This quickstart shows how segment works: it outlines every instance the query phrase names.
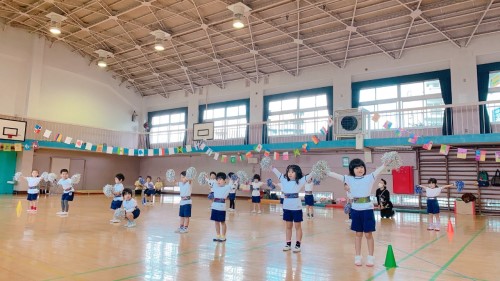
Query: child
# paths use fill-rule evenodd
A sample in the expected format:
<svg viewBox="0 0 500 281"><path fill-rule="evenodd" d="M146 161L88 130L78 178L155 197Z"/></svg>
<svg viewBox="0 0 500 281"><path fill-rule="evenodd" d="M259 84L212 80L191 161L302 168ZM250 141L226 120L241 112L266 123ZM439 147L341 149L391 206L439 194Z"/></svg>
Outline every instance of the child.
<svg viewBox="0 0 500 281"><path fill-rule="evenodd" d="M366 175L366 164L360 159L353 159L349 164L349 175L344 176L333 172L329 172L328 175L329 176L347 183L346 191L350 192L353 198L352 200L351 213L352 220L350 229L356 232L355 243L355 251L356 253L354 261L356 266L362 266L361 247L363 232L367 241L369 253L367 257L366 266L370 267L374 266L374 241L372 233L375 229L374 205L370 200L370 195L375 179L385 166L383 165L376 169L373 173Z"/></svg>
<svg viewBox="0 0 500 281"><path fill-rule="evenodd" d="M35 169L31 172L31 177L24 177L26 180L28 184L28 188L27 193L28 193L27 200L29 201L30 205L30 209L27 210L27 212L32 213L36 213L37 211L37 200L39 191L38 186L40 182L42 179L39 175L39 171Z"/></svg>
<svg viewBox="0 0 500 281"><path fill-rule="evenodd" d="M113 188L113 191L114 197L111 203L110 209L113 211L113 218L109 221L112 223L120 223L120 219L114 216L114 214L115 210L120 208L122 207L123 199L122 193L124 189L123 182L125 178L123 174L119 173L115 176L115 184Z"/></svg>
<svg viewBox="0 0 500 281"><path fill-rule="evenodd" d="M155 192L155 188L153 182L152 183L152 178L151 176L147 176L145 184L145 190L144 192L146 196L146 203L149 205L153 205L153 201Z"/></svg>
<svg viewBox="0 0 500 281"><path fill-rule="evenodd" d="M125 211L125 218L126 218L128 222L123 226L126 227L131 228L136 226L136 224L135 219L139 217L140 213L140 209L137 207L137 203L135 199L132 198L132 190L129 188L124 188L123 192L122 194L124 198L123 205L122 205Z"/></svg>
<svg viewBox="0 0 500 281"><path fill-rule="evenodd" d="M157 180L155 184L154 185L155 189L155 193L161 193L163 186L163 182L162 182L160 177L157 177Z"/></svg>
<svg viewBox="0 0 500 281"><path fill-rule="evenodd" d="M230 201L229 209L228 210L234 213L235 209L236 190L235 188L234 188L235 189L231 189L229 193L229 197L228 197ZM234 174L233 172L230 172L228 173L229 185L233 186L235 183L232 178Z"/></svg>
<svg viewBox="0 0 500 281"><path fill-rule="evenodd" d="M191 185L192 181L186 178L186 171L181 171L181 180L178 184L180 191L181 200L179 204L180 206L179 213L180 221L180 225L179 229L174 232L178 233L187 233L190 219L191 215L192 204L191 195L192 189Z"/></svg>
<svg viewBox="0 0 500 281"><path fill-rule="evenodd" d="M443 189L453 186L454 185L447 185L439 187L437 185L437 180L434 178L430 178L428 181L429 186L421 186L423 187L427 197L427 204L428 222L428 226L427 230L431 230L440 231L440 217L439 215L440 211L438 202L437 197ZM433 222L433 218L434 220L436 222Z"/></svg>
<svg viewBox="0 0 500 281"><path fill-rule="evenodd" d="M291 250L292 227L295 223L296 235L296 243L293 252L297 253L301 251L302 228L301 223L303 219L302 203L298 195L301 189L310 178L310 176L303 176L301 168L297 165L289 165L286 169L285 175L281 174L275 167L273 171L280 181L283 199L283 219L286 223L286 244L282 251L287 251Z"/></svg>
<svg viewBox="0 0 500 281"><path fill-rule="evenodd" d="M256 174L255 174L253 178L253 182L252 182L250 187L251 189L252 202L253 208L252 213L256 213L256 207L258 207L258 209L257 213L261 215L261 202L260 191L262 184L263 186L263 181L262 183L260 175Z"/></svg>
<svg viewBox="0 0 500 281"><path fill-rule="evenodd" d="M63 193L61 199L61 212L55 213L58 215L63 216L67 216L69 213L69 201L73 201L74 197L74 189L72 185L72 181L69 177L69 171L66 169L61 169L60 174L61 178L58 182L57 184L63 187Z"/></svg>
<svg viewBox="0 0 500 281"><path fill-rule="evenodd" d="M380 209L381 217L384 218L389 218L393 216L394 214L392 201L391 203L390 198L390 193L387 189L386 184L387 184L385 180L381 179L377 186L380 187L376 190L377 204Z"/></svg>
<svg viewBox="0 0 500 281"><path fill-rule="evenodd" d="M314 183L312 179L310 179L306 182L305 187L305 195L304 199L306 207L307 215L308 219L313 219L314 217L314 202L313 189Z"/></svg>
<svg viewBox="0 0 500 281"><path fill-rule="evenodd" d="M226 174L222 172L218 172L216 176L217 186L214 187L214 197L211 210L211 218L215 223L216 232L217 236L212 240L215 242L226 242L226 233L227 227L225 222L226 212L226 208L225 201L228 196L231 189L236 187L226 183Z"/></svg>
<svg viewBox="0 0 500 281"><path fill-rule="evenodd" d="M216 175L216 173L212 171L210 174L209 178L207 180L210 190L210 191L207 198L212 202L213 202L214 194L214 188L217 184ZM211 210L211 207L210 208Z"/></svg>

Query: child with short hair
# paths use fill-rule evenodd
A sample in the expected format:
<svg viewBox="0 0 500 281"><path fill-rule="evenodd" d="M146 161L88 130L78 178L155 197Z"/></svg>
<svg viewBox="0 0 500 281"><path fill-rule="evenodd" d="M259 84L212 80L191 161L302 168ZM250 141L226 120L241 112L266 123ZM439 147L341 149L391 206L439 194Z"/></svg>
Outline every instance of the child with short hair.
<svg viewBox="0 0 500 281"><path fill-rule="evenodd" d="M69 178L69 173L68 169L61 169L60 172L61 179L59 180L57 184L61 186L63 189L63 193L61 199L61 212L57 212L56 214L60 216L67 216L69 213L69 201L73 201L74 197L74 190L71 178Z"/></svg>
<svg viewBox="0 0 500 281"><path fill-rule="evenodd" d="M159 176L158 178L157 176L157 180L154 185L156 192L154 193L159 193L161 194L162 189L164 185L164 184Z"/></svg>
<svg viewBox="0 0 500 281"><path fill-rule="evenodd" d="M226 235L227 227L225 222L226 212L226 208L225 201L228 196L231 189L235 188L234 185L226 184L226 174L222 172L218 172L216 176L217 185L214 188L214 197L211 210L211 218L215 223L216 232L217 236L212 240L215 242L226 242Z"/></svg>
<svg viewBox="0 0 500 281"><path fill-rule="evenodd" d="M293 252L297 253L301 251L302 230L301 223L303 219L302 203L299 197L299 192L305 184L310 178L310 175L303 176L301 168L297 165L289 165L286 169L285 175L281 174L275 167L272 170L278 178L282 187L283 207L283 219L286 223L286 244L282 251L287 251L291 250L291 242L293 226L295 225L296 235L296 243Z"/></svg>
<svg viewBox="0 0 500 281"><path fill-rule="evenodd" d="M120 223L120 219L114 216L114 212L118 209L122 207L123 199L122 193L124 189L123 182L125 178L123 174L119 173L115 175L115 184L113 188L113 195L114 195L110 208L113 213L113 217L110 221L110 223Z"/></svg>
<svg viewBox="0 0 500 281"><path fill-rule="evenodd" d="M191 197L192 187L191 185L192 181L186 178L186 171L181 171L181 178L178 184L180 191L181 200L179 204L180 206L179 211L180 223L180 227L174 232L179 233L187 233L190 219L191 215L192 203Z"/></svg>
<svg viewBox="0 0 500 281"><path fill-rule="evenodd" d="M353 198L352 200L351 213L352 220L350 229L356 232L355 241L355 257L354 262L356 266L362 266L361 245L363 233L367 241L369 253L367 257L366 266L370 267L374 266L374 241L372 233L375 231L375 225L374 206L370 199L371 190L376 178L385 167L384 165L377 168L373 173L366 175L366 165L362 160L357 158L350 161L349 166L349 175L341 175L334 172L329 172L328 176L332 177L341 181L346 184L345 188L347 192L350 192Z"/></svg>
<svg viewBox="0 0 500 281"><path fill-rule="evenodd" d="M139 217L140 213L140 209L138 208L136 200L132 198L132 190L129 188L124 188L122 194L124 198L122 206L124 208L125 212L125 218L127 219L127 223L123 226L126 227L131 228L136 226L135 218L136 219Z"/></svg>
<svg viewBox="0 0 500 281"><path fill-rule="evenodd" d="M253 180L250 186L251 192L251 197L253 208L252 213L256 213L256 207L258 207L258 209L257 213L261 215L261 199L260 194L261 186L263 185L263 181L262 183L260 175L256 174L253 176Z"/></svg>
<svg viewBox="0 0 500 281"><path fill-rule="evenodd" d="M151 205L153 205L153 201L155 192L155 188L153 182L152 183L152 178L151 176L147 176L146 179L146 181L144 185L145 187L145 191L144 191L146 198L146 204Z"/></svg>
<svg viewBox="0 0 500 281"><path fill-rule="evenodd" d="M314 217L314 202L313 189L314 183L312 179L310 179L306 182L305 187L305 194L304 198L306 209L308 219L313 219Z"/></svg>
<svg viewBox="0 0 500 281"><path fill-rule="evenodd" d="M207 180L208 184L210 188L210 191L208 195L208 199L212 201L213 203L214 193L214 188L217 184L216 176L216 172L212 171L212 173L211 171L209 177Z"/></svg>
<svg viewBox="0 0 500 281"><path fill-rule="evenodd" d="M33 169L31 173L31 177L24 177L26 180L28 184L28 188L27 193L28 193L27 200L29 201L30 205L30 209L27 210L28 213L36 213L37 211L37 201L39 192L39 188L38 186L40 182L43 178L39 176L39 171L35 169Z"/></svg>
<svg viewBox="0 0 500 281"><path fill-rule="evenodd" d="M231 189L229 193L228 199L230 200L229 211L234 212L235 210L235 209L236 189ZM229 185L233 186L235 183L234 179L233 181L233 176L236 175L232 172L230 172L228 173ZM238 181L237 179L236 182Z"/></svg>
<svg viewBox="0 0 500 281"><path fill-rule="evenodd" d="M427 201L428 225L427 230L431 230L440 231L440 210L437 198L443 189L453 186L454 185L446 185L438 187L437 184L437 180L434 178L430 178L428 181L429 186L418 185L424 188L425 193L426 191Z"/></svg>

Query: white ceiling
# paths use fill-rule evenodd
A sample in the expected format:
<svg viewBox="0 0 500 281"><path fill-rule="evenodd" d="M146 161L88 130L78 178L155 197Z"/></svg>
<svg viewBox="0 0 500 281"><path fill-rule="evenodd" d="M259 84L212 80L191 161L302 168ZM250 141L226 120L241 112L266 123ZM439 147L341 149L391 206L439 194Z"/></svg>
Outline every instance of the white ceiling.
<svg viewBox="0 0 500 281"><path fill-rule="evenodd" d="M296 77L305 68L326 64L341 68L345 67L351 60L376 54L381 54L396 59L404 56L407 49L448 41L450 48L466 47L475 37L500 31L500 0L453 1L449 0L329 0L300 0L294 1L248 0L242 2L253 10L246 18L246 26L239 31L232 27L233 13L226 7L239 1L211 0L81 0L0 0L0 21L8 25L24 29L68 44L74 51L96 62L98 58L95 50L102 49L115 54L106 61L116 77L127 83L143 96L159 94L165 96L177 91L193 92L206 85L215 85L221 88L229 81L244 79L255 82L271 73L284 72ZM68 18L62 22L62 34L55 38L48 31L51 20L45 16L52 11ZM166 42L166 51L158 52L153 49L155 38L150 32L158 29L168 32L172 38Z"/></svg>

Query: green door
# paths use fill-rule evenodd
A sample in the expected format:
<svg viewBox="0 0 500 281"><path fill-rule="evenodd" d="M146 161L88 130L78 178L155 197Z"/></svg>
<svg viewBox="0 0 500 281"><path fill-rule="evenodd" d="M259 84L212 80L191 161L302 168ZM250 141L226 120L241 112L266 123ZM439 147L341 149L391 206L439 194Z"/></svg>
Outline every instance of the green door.
<svg viewBox="0 0 500 281"><path fill-rule="evenodd" d="M15 152L8 152L0 151L0 194L13 194L13 185L6 182L12 180L15 173L17 153Z"/></svg>

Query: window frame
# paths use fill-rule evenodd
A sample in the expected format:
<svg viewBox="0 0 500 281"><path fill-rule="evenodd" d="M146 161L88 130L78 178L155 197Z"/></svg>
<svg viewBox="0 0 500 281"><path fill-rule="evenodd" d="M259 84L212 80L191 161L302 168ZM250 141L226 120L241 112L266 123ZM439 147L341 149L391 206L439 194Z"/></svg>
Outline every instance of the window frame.
<svg viewBox="0 0 500 281"><path fill-rule="evenodd" d="M214 122L214 128L215 130L218 126L215 125L217 121L225 120L223 121L231 120L235 120L240 118L227 118L227 108L229 107L240 106L245 105L245 112L246 124L250 123L250 99L240 99L236 100L200 105L199 106L199 116L198 121L199 123L210 122ZM206 110L218 109L219 108L225 108L225 116L220 118L212 119L205 121L204 118L204 114ZM247 124L245 131L245 135L242 138L244 139L244 143L247 144L249 137L249 129ZM221 139L217 139L214 131L214 141L228 140L227 135L224 136L227 138ZM225 122L224 128L227 128L229 126L234 126L236 125L227 125ZM230 138L233 139L241 139L239 138ZM237 116L242 116L241 114ZM242 124L237 124L237 126Z"/></svg>
<svg viewBox="0 0 500 281"><path fill-rule="evenodd" d="M148 122L150 129L150 133L154 133L153 132L153 128L156 127L166 126L170 126L171 124L170 122L165 124L153 125L152 121L154 117L184 113L184 122L173 123L175 124L173 125L184 124L184 131L185 131L182 142L184 146L185 145L187 141L188 112L188 108L186 107L182 107L184 108L178 108L162 110L156 111L148 112ZM150 143L153 144L165 144L178 143L176 142L152 142L152 138L151 138L150 139Z"/></svg>

